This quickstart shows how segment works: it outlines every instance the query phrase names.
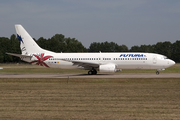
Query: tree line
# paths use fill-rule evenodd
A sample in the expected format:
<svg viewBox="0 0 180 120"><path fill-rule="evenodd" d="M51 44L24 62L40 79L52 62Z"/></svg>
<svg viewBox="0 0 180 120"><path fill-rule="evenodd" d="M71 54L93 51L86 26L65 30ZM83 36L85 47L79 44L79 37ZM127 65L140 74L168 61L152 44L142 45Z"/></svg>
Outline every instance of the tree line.
<svg viewBox="0 0 180 120"><path fill-rule="evenodd" d="M107 42L94 42L90 44L89 48L85 48L82 44L81 42L74 38L66 38L64 35L60 34L55 34L54 36L48 39L41 37L38 40L34 39L40 47L55 52L100 52L98 51L105 52L141 52L152 53L156 53L164 55L173 60L176 62L180 62L180 40L178 40L174 43L172 43L168 41L163 42L159 42L153 45L148 45L132 46L129 50L128 47L125 45L118 45L117 43L111 42L105 41ZM15 62L13 63L21 62L20 58L12 56L6 54L6 52L21 54L20 48L19 46L19 42L16 36L17 35L12 34L10 38L4 37L0 37L0 63L6 63Z"/></svg>

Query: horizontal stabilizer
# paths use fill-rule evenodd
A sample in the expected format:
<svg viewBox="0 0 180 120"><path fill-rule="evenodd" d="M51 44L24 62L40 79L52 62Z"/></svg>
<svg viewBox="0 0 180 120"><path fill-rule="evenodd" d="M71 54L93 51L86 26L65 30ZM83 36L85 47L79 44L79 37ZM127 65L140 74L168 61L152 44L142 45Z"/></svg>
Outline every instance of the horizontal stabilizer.
<svg viewBox="0 0 180 120"><path fill-rule="evenodd" d="M33 57L31 56L24 55L12 53L6 53L6 54L18 57L22 58L20 57Z"/></svg>

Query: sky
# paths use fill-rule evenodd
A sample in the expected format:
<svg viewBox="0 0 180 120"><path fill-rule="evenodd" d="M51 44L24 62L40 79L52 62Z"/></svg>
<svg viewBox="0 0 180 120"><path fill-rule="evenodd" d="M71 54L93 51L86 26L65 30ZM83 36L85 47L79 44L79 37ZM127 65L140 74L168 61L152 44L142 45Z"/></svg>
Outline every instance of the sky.
<svg viewBox="0 0 180 120"><path fill-rule="evenodd" d="M56 34L62 34L66 37L75 38L83 44L87 48L89 48L90 44L94 42L105 42L105 41L118 43L116 44L121 45L125 45L129 48L136 45L152 45L158 42L162 42L169 41L173 44L176 40L180 40L180 0L12 0L0 0L0 37L6 37L10 38L11 34L16 34L14 26L16 24L21 24L28 32L33 38L38 39L41 37L43 37L47 39L50 38Z"/></svg>

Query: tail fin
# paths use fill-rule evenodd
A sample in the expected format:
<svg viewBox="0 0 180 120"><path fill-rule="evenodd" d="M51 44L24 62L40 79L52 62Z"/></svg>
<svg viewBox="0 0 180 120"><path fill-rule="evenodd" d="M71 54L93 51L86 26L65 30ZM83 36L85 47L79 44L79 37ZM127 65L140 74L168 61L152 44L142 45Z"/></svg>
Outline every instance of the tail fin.
<svg viewBox="0 0 180 120"><path fill-rule="evenodd" d="M22 25L15 25L15 27L16 31L20 46L22 53L22 55L27 55L33 53L40 53L44 52L44 49L40 48L37 44L28 33L23 27Z"/></svg>

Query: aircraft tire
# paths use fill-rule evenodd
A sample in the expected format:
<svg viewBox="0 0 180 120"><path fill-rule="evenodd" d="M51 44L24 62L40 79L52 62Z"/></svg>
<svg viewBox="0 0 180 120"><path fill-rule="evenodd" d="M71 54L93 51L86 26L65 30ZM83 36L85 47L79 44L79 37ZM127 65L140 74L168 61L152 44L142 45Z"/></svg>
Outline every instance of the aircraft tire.
<svg viewBox="0 0 180 120"><path fill-rule="evenodd" d="M156 75L159 75L159 71L156 71Z"/></svg>
<svg viewBox="0 0 180 120"><path fill-rule="evenodd" d="M88 75L92 75L94 73L91 71L92 70L88 71Z"/></svg>
<svg viewBox="0 0 180 120"><path fill-rule="evenodd" d="M89 72L88 70L88 75L96 75L97 73L97 71L95 70L90 70Z"/></svg>
<svg viewBox="0 0 180 120"><path fill-rule="evenodd" d="M98 73L96 72L98 71L94 70L92 71L93 75L96 75Z"/></svg>

